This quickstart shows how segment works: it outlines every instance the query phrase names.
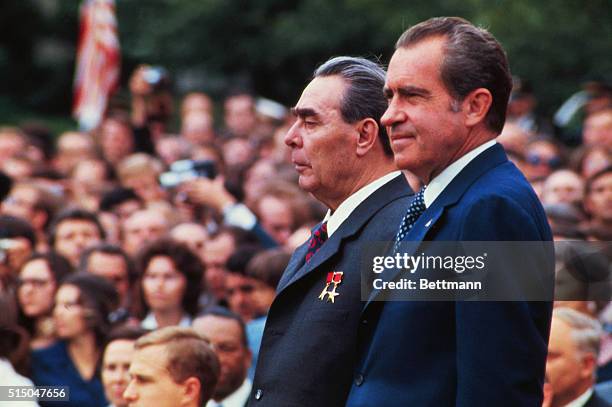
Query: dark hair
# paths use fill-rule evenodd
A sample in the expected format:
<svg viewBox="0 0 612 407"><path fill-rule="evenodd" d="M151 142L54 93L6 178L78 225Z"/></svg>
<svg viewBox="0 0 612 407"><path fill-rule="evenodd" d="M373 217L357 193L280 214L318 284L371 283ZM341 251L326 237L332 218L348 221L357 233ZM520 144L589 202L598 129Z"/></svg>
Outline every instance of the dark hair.
<svg viewBox="0 0 612 407"><path fill-rule="evenodd" d="M49 227L48 237L50 246L54 246L56 237L57 229L60 224L67 220L86 221L94 224L98 230L101 240L105 239L106 235L105 231L96 215L92 212L79 208L68 208L58 213L53 219Z"/></svg>
<svg viewBox="0 0 612 407"><path fill-rule="evenodd" d="M24 348L24 341L27 337L27 333L17 323L16 304L12 295L0 291L0 315L0 358L13 358L17 353L21 354L23 352L16 352L17 348Z"/></svg>
<svg viewBox="0 0 612 407"><path fill-rule="evenodd" d="M486 30L475 26L468 21L458 17L436 17L417 24L406 31L401 35L396 44L396 49L409 47L431 37L444 37L446 41L444 48L444 58L440 68L440 77L448 91L456 101L461 101L472 91L479 88L486 88L491 92L493 100L484 122L490 130L500 133L504 125L505 121L507 106L512 87L512 79L509 68L506 54L499 42Z"/></svg>
<svg viewBox="0 0 612 407"><path fill-rule="evenodd" d="M117 187L103 194L99 206L100 211L106 211L111 212L115 207L128 201L136 201L142 204L142 199L131 188Z"/></svg>
<svg viewBox="0 0 612 407"><path fill-rule="evenodd" d="M239 315L224 307L218 306L213 306L206 309L202 312L198 314L196 319L208 316L213 316L233 320L239 325L241 333L241 342L245 348L248 348L248 341L245 323Z"/></svg>
<svg viewBox="0 0 612 407"><path fill-rule="evenodd" d="M289 262L291 255L283 249L271 249L259 253L252 258L247 265L245 275L258 280L270 287L276 289L281 277Z"/></svg>
<svg viewBox="0 0 612 407"><path fill-rule="evenodd" d="M72 266L66 258L60 254L52 250L45 252L37 252L31 255L24 263L22 267L26 264L32 262L32 261L41 259L45 261L48 266L51 273L52 274L57 285L59 285L62 280L73 272Z"/></svg>
<svg viewBox="0 0 612 407"><path fill-rule="evenodd" d="M119 246L107 243L100 243L86 249L81 255L78 270L84 272L88 272L88 265L89 259L93 254L98 253L122 257L126 265L126 268L130 285L136 280L137 274L133 262L123 249Z"/></svg>
<svg viewBox="0 0 612 407"><path fill-rule="evenodd" d="M237 247L234 251L229 257L226 262L226 268L229 272L244 275L248 264L251 260L254 257L262 250L259 246L246 244Z"/></svg>
<svg viewBox="0 0 612 407"><path fill-rule="evenodd" d="M586 180L585 195L591 194L590 193L592 188L592 184L599 178L610 173L612 173L612 166L608 166L597 172L591 176Z"/></svg>
<svg viewBox="0 0 612 407"><path fill-rule="evenodd" d="M340 110L343 120L348 123L353 123L366 118L371 118L375 120L379 128L378 135L386 155L392 156L392 151L385 127L381 125L380 119L388 107L388 103L382 91L385 83L385 70L377 63L364 58L341 56L330 59L315 70L313 78L337 75L346 81L348 86L344 95L342 96Z"/></svg>
<svg viewBox="0 0 612 407"><path fill-rule="evenodd" d="M34 229L28 221L21 218L8 215L0 215L0 239L8 239L21 237L27 239L30 243L33 251L35 249L37 241L36 235Z"/></svg>
<svg viewBox="0 0 612 407"><path fill-rule="evenodd" d="M137 257L137 266L139 278L139 290L141 299L142 317L147 313L148 307L144 300L144 295L142 285L142 280L145 272L152 258L159 256L166 256L171 259L177 271L184 275L187 281L185 291L183 295L182 304L183 309L192 316L196 314L198 310L198 300L201 291L205 289L203 281L204 266L199 257L189 249L187 245L168 238L162 238L152 242L141 251Z"/></svg>
<svg viewBox="0 0 612 407"><path fill-rule="evenodd" d="M118 306L119 298L114 286L104 278L93 274L79 272L68 276L61 282L61 286L68 285L73 285L79 289L79 303L89 311L85 315L86 322L88 327L93 330L96 338L96 342L99 348L104 344L106 336L112 326L109 320L110 313Z"/></svg>
<svg viewBox="0 0 612 407"><path fill-rule="evenodd" d="M103 348L105 349L111 342L119 340L126 340L135 341L148 332L148 331L144 329L139 326L125 324L118 326L114 327L109 333L107 337Z"/></svg>
<svg viewBox="0 0 612 407"><path fill-rule="evenodd" d="M54 280L57 288L60 285L61 281L73 272L72 266L66 258L53 250L43 253L37 252L33 254L24 262L19 271L19 276L25 265L33 261L41 259L45 261ZM19 303L19 323L27 330L30 335L34 335L34 330L35 318L28 317L23 312Z"/></svg>

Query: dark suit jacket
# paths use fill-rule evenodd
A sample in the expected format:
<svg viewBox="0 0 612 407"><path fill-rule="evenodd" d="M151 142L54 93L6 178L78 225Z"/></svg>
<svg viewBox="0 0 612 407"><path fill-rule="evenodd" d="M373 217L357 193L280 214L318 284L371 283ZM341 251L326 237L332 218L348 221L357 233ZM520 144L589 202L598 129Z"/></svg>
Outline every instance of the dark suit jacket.
<svg viewBox="0 0 612 407"><path fill-rule="evenodd" d="M550 302L516 302L434 301L382 302L370 301L364 306L363 319L371 321L360 330L360 352L362 356L355 373L355 379L347 402L347 406L404 406L435 407L456 406L460 407L541 406L543 379L552 306ZM526 180L513 164L508 161L500 144L486 150L467 165L420 217L406 236L407 241L551 241L551 233L539 200ZM376 291L370 298L376 298Z"/></svg>
<svg viewBox="0 0 612 407"><path fill-rule="evenodd" d="M323 245L309 262L305 263L307 243L296 249L282 278L277 289L277 295L270 309L261 345L249 406L295 407L335 407L343 405L351 385L353 369L356 363L357 333L362 306L360 294L360 265L363 246L369 242L392 240L395 233L394 226L399 224L412 193L404 177L400 175L381 187L360 204ZM318 298L325 286L327 274L332 271L342 271L344 275L333 304Z"/></svg>
<svg viewBox="0 0 612 407"><path fill-rule="evenodd" d="M585 404L584 407L610 407L611 405L610 403L603 398L595 391Z"/></svg>

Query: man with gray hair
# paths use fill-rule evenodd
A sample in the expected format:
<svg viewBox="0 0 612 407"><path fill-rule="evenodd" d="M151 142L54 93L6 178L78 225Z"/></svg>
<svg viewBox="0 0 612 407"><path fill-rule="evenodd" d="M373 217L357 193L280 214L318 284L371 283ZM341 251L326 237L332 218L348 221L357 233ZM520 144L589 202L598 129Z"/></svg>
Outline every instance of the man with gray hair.
<svg viewBox="0 0 612 407"><path fill-rule="evenodd" d="M412 190L395 166L385 130L378 122L387 105L382 93L386 73L378 64L362 58L336 57L319 67L292 111L297 119L284 138L291 151L292 161L299 175L299 185L329 208L326 218L313 228L310 240L296 249L277 287L277 295L270 308L263 336L249 406L343 406L353 378L353 368L358 348L358 325L368 322L361 320L360 281L361 252L368 242L391 241L395 231L389 226L400 220Z"/></svg>
<svg viewBox="0 0 612 407"><path fill-rule="evenodd" d="M546 375L552 387L553 394L552 407L570 406L575 407L607 407L611 406L594 391L595 375L600 344L601 327L597 320L570 308L559 307L554 309L553 313L546 368Z"/></svg>

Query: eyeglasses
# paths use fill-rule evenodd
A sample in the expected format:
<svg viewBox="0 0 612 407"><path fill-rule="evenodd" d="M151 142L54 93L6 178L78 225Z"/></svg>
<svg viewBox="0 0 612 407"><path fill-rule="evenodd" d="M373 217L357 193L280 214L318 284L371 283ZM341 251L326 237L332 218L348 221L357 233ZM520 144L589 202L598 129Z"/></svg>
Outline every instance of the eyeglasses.
<svg viewBox="0 0 612 407"><path fill-rule="evenodd" d="M27 285L31 285L33 287L37 289L40 289L44 287L51 282L50 280L33 278L27 279L18 278L17 281L17 286L20 287Z"/></svg>
<svg viewBox="0 0 612 407"><path fill-rule="evenodd" d="M561 164L561 159L558 157L552 157L546 160L545 158L537 154L527 154L526 159L527 164L536 165L544 164L551 168L558 168Z"/></svg>

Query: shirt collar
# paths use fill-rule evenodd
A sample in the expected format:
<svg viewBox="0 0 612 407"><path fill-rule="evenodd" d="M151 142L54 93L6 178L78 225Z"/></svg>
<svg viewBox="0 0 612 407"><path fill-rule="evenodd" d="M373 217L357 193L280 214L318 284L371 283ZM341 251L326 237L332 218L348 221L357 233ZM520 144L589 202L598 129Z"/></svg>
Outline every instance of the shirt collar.
<svg viewBox="0 0 612 407"><path fill-rule="evenodd" d="M447 167L438 175L432 179L425 189L424 194L424 202L426 207L428 208L457 175L474 159L484 151L496 144L496 140L493 139L475 148L464 155Z"/></svg>
<svg viewBox="0 0 612 407"><path fill-rule="evenodd" d="M587 402L589 400L593 393L593 388L591 387L585 392L580 396L569 403L564 407L583 407Z"/></svg>
<svg viewBox="0 0 612 407"><path fill-rule="evenodd" d="M149 330L154 330L158 328L158 324L153 312L149 312L145 318L141 322L141 328ZM184 313L178 325L178 326L183 327L190 327L192 322L190 316Z"/></svg>
<svg viewBox="0 0 612 407"><path fill-rule="evenodd" d="M367 199L370 195L385 184L401 174L401 171L394 171L381 177L366 185L351 195L343 201L333 213L329 210L328 210L323 222L327 222L327 234L329 238L362 202Z"/></svg>
<svg viewBox="0 0 612 407"><path fill-rule="evenodd" d="M206 407L216 407L221 405L224 407L243 407L246 403L250 395L252 385L251 381L246 377L241 386L231 394L224 399L217 402L211 399L206 405Z"/></svg>

